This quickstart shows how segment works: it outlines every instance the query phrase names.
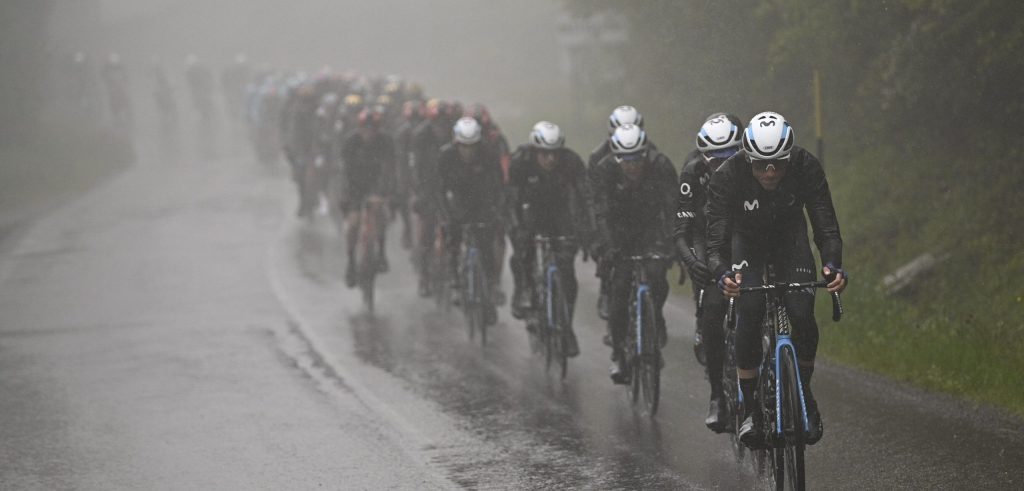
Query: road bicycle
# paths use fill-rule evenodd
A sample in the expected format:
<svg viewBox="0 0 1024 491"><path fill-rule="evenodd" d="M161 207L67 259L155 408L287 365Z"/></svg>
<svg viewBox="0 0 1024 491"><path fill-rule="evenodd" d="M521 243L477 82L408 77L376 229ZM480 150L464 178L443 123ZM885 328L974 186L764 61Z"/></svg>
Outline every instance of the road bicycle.
<svg viewBox="0 0 1024 491"><path fill-rule="evenodd" d="M484 264L482 257L481 244L488 247L492 246L491 240L481 240L479 235L487 235L488 231L493 230L493 225L486 223L470 223L462 225L462 249L460 261L460 267L461 305L466 318L468 333L472 341L479 332L481 345L486 345L487 337L487 326L493 322L496 315L488 272L490 265Z"/></svg>
<svg viewBox="0 0 1024 491"><path fill-rule="evenodd" d="M530 325L531 341L544 353L545 371L550 371L553 363L558 365L560 376L563 380L567 375L568 358L566 351L566 336L571 332L572 320L572 306L565 289L562 273L558 266L559 255L568 256L567 252L574 256L575 247L574 238L566 236L558 236L536 235L534 239L535 255L534 282L534 290L531 313L527 321Z"/></svg>
<svg viewBox="0 0 1024 491"><path fill-rule="evenodd" d="M792 326L782 298L786 292L827 287L828 281L788 283L774 281L773 267L769 265L766 271L764 286L740 287L741 294L762 293L766 294L766 314L762 329L763 358L759 370L759 380L755 401L731 400L735 415L743 415L743 405L749 402L756 404L753 410L759 412L760 430L763 440L756 445L753 453L755 467L759 474L769 479L777 490L789 489L800 490L805 489L805 437L810 430L802 384L799 373L796 349L792 341ZM839 292L831 293L833 308L832 320L839 322L843 311ZM736 318L731 305L728 318ZM740 425L737 417L735 427L737 433Z"/></svg>
<svg viewBox="0 0 1024 491"><path fill-rule="evenodd" d="M660 375L663 362L660 350L660 345L653 294L648 280L645 264L654 261L667 261L672 258L656 253L629 256L622 258L632 266L629 308L629 321L624 352L627 369L630 376L629 393L634 404L638 402L642 393L645 407L650 416L654 417L658 408L660 396Z"/></svg>
<svg viewBox="0 0 1024 491"><path fill-rule="evenodd" d="M381 268L383 259L382 242L381 237L388 222L384 199L378 196L370 196L362 203L356 254L356 267L357 283L362 293L364 304L370 313L374 313L374 299L375 279Z"/></svg>

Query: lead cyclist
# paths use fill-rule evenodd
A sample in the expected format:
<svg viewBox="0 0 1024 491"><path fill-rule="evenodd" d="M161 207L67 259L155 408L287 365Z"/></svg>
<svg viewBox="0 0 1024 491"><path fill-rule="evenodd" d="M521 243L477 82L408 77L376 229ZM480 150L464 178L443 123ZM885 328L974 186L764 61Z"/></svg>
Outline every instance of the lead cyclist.
<svg viewBox="0 0 1024 491"><path fill-rule="evenodd" d="M708 210L708 265L726 297L735 297L737 306L736 351L740 390L744 401L753 400L757 384L757 368L762 356L760 329L765 313L764 295L739 295L740 286L759 286L767 264L773 264L777 282L807 282L816 280L815 265L807 235L806 211L823 265L820 272L829 280L827 291L841 292L847 286L847 276L842 267L842 240L827 181L821 164L809 151L794 145L794 130L781 114L764 112L753 117L742 136L742 150L727 160L711 177ZM803 387L810 430L805 443L813 445L823 436L823 423L811 386L819 332L814 316L814 290L788 292L783 299L793 327L799 374ZM737 435L749 447L762 439L753 404L744 404L745 414Z"/></svg>

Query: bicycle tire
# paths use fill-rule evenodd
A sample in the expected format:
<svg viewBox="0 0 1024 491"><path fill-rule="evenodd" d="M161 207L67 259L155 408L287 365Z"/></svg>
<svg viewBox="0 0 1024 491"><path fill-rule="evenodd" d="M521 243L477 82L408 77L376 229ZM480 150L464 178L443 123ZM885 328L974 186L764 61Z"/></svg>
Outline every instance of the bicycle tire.
<svg viewBox="0 0 1024 491"><path fill-rule="evenodd" d="M631 300L629 311L629 326L627 338L631 338L626 344L621 356L625 357L628 373L630 374L629 393L631 401L634 405L639 401L641 389L640 384L640 356L636 353L637 333L638 328L636 324L637 316L636 312L639 307L635 301ZM636 284L632 291L636 292Z"/></svg>
<svg viewBox="0 0 1024 491"><path fill-rule="evenodd" d="M755 471L759 477L767 480L767 488L774 488L776 481L775 469L776 465L775 459L776 455L771 443L771 437L774 426L775 392L775 377L773 361L772 351L765 351L766 355L762 359L758 384L758 392L755 398L756 404L754 411L761 412L760 432L763 436L758 449L753 451Z"/></svg>
<svg viewBox="0 0 1024 491"><path fill-rule="evenodd" d="M727 316L723 326L725 341L725 356L722 373L722 382L723 396L726 406L727 418L732 421L732 430L730 434L730 441L737 464L742 462L746 454L746 446L741 443L737 435L738 429L742 423L743 409L739 400L739 390L735 352L735 331L732 316Z"/></svg>
<svg viewBox="0 0 1024 491"><path fill-rule="evenodd" d="M375 311L374 300L374 290L375 278L372 274L363 280L361 287L364 304L368 312L372 315Z"/></svg>
<svg viewBox="0 0 1024 491"><path fill-rule="evenodd" d="M477 325L480 335L481 346L486 346L487 340L488 315L491 308L490 297L488 289L489 286L485 270L479 263L474 266L474 273L476 284L474 303L475 302L477 306Z"/></svg>
<svg viewBox="0 0 1024 491"><path fill-rule="evenodd" d="M554 360L554 338L551 334L550 327L546 321L543 326L539 328L543 339L543 343L545 354L545 373L549 373Z"/></svg>
<svg viewBox="0 0 1024 491"><path fill-rule="evenodd" d="M780 375L776 378L781 387L780 394L783 400L781 405L782 411L783 439L781 448L776 447L776 451L783 458L775 460L778 465L780 459L783 466L776 469L776 489L782 490L787 489L797 491L803 491L805 487L804 431L803 414L797 382L798 377L796 366L794 361L795 355L789 346L783 346L779 355Z"/></svg>
<svg viewBox="0 0 1024 491"><path fill-rule="evenodd" d="M660 351L656 323L655 309L650 293L646 292L642 295L643 311L641 331L643 336L642 358L640 363L642 383L646 408L651 418L656 415L660 400Z"/></svg>
<svg viewBox="0 0 1024 491"><path fill-rule="evenodd" d="M361 291L364 305L369 313L374 313L374 299L375 277L377 273L378 263L378 254L376 250L376 242L372 240L367 240L364 231L363 243L359 245L359 249L360 253L357 257L356 269L358 280L358 285Z"/></svg>
<svg viewBox="0 0 1024 491"><path fill-rule="evenodd" d="M442 249L435 247L430 263L427 267L430 271L430 279L435 300L435 305L443 312L447 314L451 311L451 288L448 279L448 262L446 253Z"/></svg>
<svg viewBox="0 0 1024 491"><path fill-rule="evenodd" d="M563 292L560 274L556 269L556 273L553 278L551 292L554 317L554 324L555 328L552 333L556 339L555 347L555 356L560 369L560 378L564 380L567 374L568 360L566 353L566 347L565 336L570 328L569 321L568 306Z"/></svg>

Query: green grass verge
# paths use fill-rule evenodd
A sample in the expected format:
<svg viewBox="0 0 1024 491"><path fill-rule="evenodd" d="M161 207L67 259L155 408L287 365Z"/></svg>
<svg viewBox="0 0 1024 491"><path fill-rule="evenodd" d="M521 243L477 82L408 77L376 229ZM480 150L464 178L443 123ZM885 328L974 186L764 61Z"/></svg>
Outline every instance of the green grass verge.
<svg viewBox="0 0 1024 491"><path fill-rule="evenodd" d="M1024 221L1024 213L1016 201L1024 182L1019 156L1011 154L956 157L911 148L900 151L891 148L876 150L828 167L845 243L845 266L855 274L845 302L849 312L841 324L824 326L820 352L831 359L933 389L1006 408L1019 415L1024 415L1024 259L1020 228ZM882 277L926 251L948 257L901 292L887 296L881 287ZM819 319L827 319L828 300L821 299Z"/></svg>

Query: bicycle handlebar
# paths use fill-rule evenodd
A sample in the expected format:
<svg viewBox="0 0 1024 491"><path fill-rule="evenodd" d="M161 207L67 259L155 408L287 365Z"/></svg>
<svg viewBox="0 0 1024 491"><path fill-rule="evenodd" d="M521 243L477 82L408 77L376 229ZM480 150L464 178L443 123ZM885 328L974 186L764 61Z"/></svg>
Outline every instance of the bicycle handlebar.
<svg viewBox="0 0 1024 491"><path fill-rule="evenodd" d="M646 253L648 254L625 256L620 259L627 261L633 261L635 262L651 260L666 260L673 259L669 256L664 255L657 253Z"/></svg>
<svg viewBox="0 0 1024 491"><path fill-rule="evenodd" d="M744 293L776 290L785 292L809 288L825 288L829 283L824 280L811 282L793 283L776 282L764 285L748 287L740 287L740 293ZM840 321L843 313L843 309L841 299L839 292L832 292L830 296L832 303L832 320L836 322Z"/></svg>
<svg viewBox="0 0 1024 491"><path fill-rule="evenodd" d="M534 235L534 241L540 243L558 243L562 244L567 243L571 243L575 241L575 236L567 236L563 235L559 236L551 236L540 234Z"/></svg>

